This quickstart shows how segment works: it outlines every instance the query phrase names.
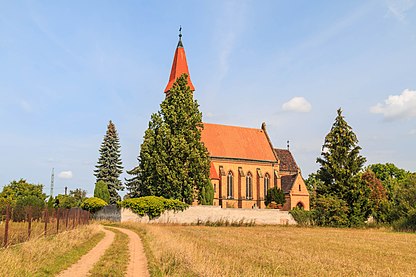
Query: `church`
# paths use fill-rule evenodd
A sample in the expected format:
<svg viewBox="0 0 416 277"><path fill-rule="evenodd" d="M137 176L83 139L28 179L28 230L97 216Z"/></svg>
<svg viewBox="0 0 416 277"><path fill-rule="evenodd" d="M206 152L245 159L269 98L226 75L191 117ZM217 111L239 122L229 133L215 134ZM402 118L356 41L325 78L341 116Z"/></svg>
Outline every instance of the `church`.
<svg viewBox="0 0 416 277"><path fill-rule="evenodd" d="M211 159L210 168L210 177L214 190L214 205L224 208L266 208L264 201L268 189L276 186L284 191L286 201L282 208L284 210L290 210L296 207L309 210L309 194L300 170L291 152L287 149L278 149L274 148L267 132L265 122L260 129L207 123L203 123L201 139L208 151ZM195 88L191 80L187 63L185 51L182 41L182 35L180 34L172 65L169 81L164 91L167 95L178 77L185 73L188 75L188 84L191 90L195 92Z"/></svg>

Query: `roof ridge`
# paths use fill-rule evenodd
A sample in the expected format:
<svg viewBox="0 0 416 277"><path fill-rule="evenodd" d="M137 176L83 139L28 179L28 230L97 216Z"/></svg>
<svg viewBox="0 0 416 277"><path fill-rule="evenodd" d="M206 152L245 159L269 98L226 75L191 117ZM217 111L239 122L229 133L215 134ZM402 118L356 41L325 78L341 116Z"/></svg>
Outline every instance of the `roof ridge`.
<svg viewBox="0 0 416 277"><path fill-rule="evenodd" d="M261 128L247 127L233 125L219 124L215 123L211 123L203 122L203 124L216 125L218 126L231 127L244 129L248 129L262 131L263 133L263 130Z"/></svg>

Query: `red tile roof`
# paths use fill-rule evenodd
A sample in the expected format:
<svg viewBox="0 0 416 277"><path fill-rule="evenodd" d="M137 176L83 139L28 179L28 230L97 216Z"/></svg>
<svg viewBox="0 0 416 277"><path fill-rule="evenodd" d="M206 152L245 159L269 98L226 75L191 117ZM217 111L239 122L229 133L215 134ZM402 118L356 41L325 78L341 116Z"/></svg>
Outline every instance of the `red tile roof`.
<svg viewBox="0 0 416 277"><path fill-rule="evenodd" d="M298 167L294 158L290 151L285 149L274 149L274 150L280 161L280 170L283 171L297 172L298 171Z"/></svg>
<svg viewBox="0 0 416 277"><path fill-rule="evenodd" d="M209 151L211 157L220 157L242 159L250 160L271 161L275 162L277 161L272 148L269 142L265 132L261 129L248 128L233 126L228 126L216 124L204 123L204 129L202 130L201 139Z"/></svg>
<svg viewBox="0 0 416 277"><path fill-rule="evenodd" d="M170 75L169 81L164 91L165 93L169 91L172 87L177 78L178 78L184 73L188 74L187 82L188 80L188 85L193 92L195 89L190 78L190 76L187 63L185 51L180 40L176 49L174 57Z"/></svg>
<svg viewBox="0 0 416 277"><path fill-rule="evenodd" d="M219 175L218 174L212 161L210 164L210 179L219 179Z"/></svg>

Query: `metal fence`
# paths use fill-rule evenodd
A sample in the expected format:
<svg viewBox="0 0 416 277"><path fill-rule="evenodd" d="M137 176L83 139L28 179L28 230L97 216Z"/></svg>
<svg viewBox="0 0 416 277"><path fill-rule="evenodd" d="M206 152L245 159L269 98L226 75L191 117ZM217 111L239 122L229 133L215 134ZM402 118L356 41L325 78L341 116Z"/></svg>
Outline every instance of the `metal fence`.
<svg viewBox="0 0 416 277"><path fill-rule="evenodd" d="M41 208L33 206L15 207L14 208L9 205L0 207L0 244L4 247L24 242L30 239L54 234L76 228L79 226L89 224L90 220L90 212L77 208L66 209L62 208Z"/></svg>

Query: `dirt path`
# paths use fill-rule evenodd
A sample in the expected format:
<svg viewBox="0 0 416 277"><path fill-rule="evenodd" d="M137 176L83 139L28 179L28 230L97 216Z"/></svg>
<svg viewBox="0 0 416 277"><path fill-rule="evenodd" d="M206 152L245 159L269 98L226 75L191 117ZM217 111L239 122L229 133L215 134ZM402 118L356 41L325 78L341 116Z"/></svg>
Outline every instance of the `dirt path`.
<svg viewBox="0 0 416 277"><path fill-rule="evenodd" d="M66 270L57 275L59 277L87 276L88 272L92 269L95 263L99 261L100 258L111 244L113 241L116 233L104 229L102 229L105 233L105 237L91 250L88 253L81 257L81 259Z"/></svg>
<svg viewBox="0 0 416 277"><path fill-rule="evenodd" d="M129 253L130 259L126 274L127 277L134 276L146 277L150 276L147 266L147 258L146 258L141 240L137 233L127 229L112 227L128 235L130 240L129 245Z"/></svg>

